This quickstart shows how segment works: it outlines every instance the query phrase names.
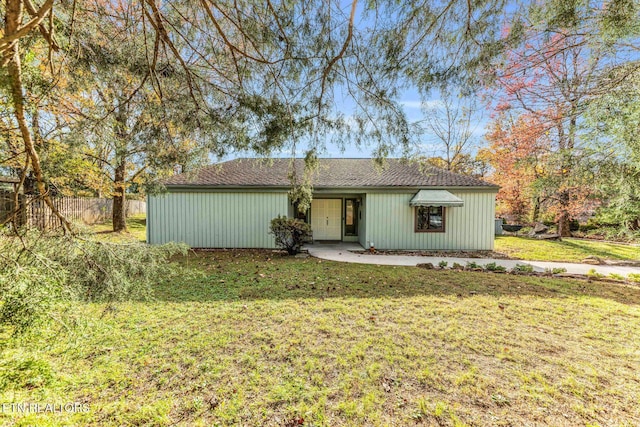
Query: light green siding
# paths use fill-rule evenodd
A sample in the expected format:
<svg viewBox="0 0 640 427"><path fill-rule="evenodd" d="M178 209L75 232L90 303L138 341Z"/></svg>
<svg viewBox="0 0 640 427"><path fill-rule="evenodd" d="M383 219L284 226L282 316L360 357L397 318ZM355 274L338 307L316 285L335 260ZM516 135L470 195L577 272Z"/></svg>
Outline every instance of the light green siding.
<svg viewBox="0 0 640 427"><path fill-rule="evenodd" d="M464 200L464 207L450 207L445 210L445 233L418 233L414 232L415 210L408 204L416 192L398 193L383 192L377 193L367 193L366 200L367 209L366 216L366 240L363 245L367 247L372 240L378 249L432 250L493 250L494 236L495 192L487 192L457 191L451 190L452 194Z"/></svg>
<svg viewBox="0 0 640 427"><path fill-rule="evenodd" d="M360 212L359 231L358 241L363 248L368 249L366 238L367 232L366 234L367 228L367 198L366 194L363 194L360 208Z"/></svg>
<svg viewBox="0 0 640 427"><path fill-rule="evenodd" d="M170 242L183 242L195 248L275 248L273 236L268 234L270 220L278 215L287 215L289 211L289 200L286 192L172 192L162 195L148 197L147 241L152 244L160 244Z"/></svg>

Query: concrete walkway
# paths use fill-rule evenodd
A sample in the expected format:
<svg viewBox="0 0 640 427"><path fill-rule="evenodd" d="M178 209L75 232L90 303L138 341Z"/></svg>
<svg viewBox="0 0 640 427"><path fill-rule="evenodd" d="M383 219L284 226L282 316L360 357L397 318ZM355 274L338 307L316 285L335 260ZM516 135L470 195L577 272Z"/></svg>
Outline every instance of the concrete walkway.
<svg viewBox="0 0 640 427"><path fill-rule="evenodd" d="M447 261L450 268L455 262L464 266L471 261L481 266L494 262L498 265L503 266L509 270L518 265L529 265L537 272L544 272L548 269L565 268L569 274L587 274L590 270L595 269L597 273L608 275L612 273L619 274L625 277L630 273L640 274L640 267L605 265L595 265L575 263L515 260L510 260L483 258L438 257L403 255L387 255L361 254L353 252L365 250L357 243L347 243L343 242L334 244L314 243L303 247L312 256L321 259L342 262L381 265L408 266L415 266L422 263L431 263L436 267L440 261Z"/></svg>

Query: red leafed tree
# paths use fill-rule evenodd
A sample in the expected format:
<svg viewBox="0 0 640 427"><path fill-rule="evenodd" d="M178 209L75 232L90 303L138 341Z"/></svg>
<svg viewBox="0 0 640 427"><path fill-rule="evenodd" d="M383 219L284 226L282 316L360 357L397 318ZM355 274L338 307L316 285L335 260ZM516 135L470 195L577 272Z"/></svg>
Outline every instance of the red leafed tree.
<svg viewBox="0 0 640 427"><path fill-rule="evenodd" d="M536 222L539 211L540 201L532 184L545 175L544 160L549 148L549 142L546 131L543 125L534 115L524 114L514 118L507 114L502 113L493 122L486 137L490 145L486 150L485 154L494 170L491 179L501 187L497 197L498 206L497 213L513 221L520 222L525 222L530 219Z"/></svg>
<svg viewBox="0 0 640 427"><path fill-rule="evenodd" d="M578 167L585 152L579 133L579 124L587 102L598 90L598 77L604 65L597 54L584 40L584 36L561 31L553 32L530 31L522 47L509 51L505 62L495 69L495 77L501 94L496 109L503 112L509 111L513 116L526 115L511 130L521 135L522 144L536 144L540 139L531 136L544 132L546 154L537 158L543 162L544 175L538 176L528 185L547 211L554 214L558 227L558 233L563 236L570 236L569 221L578 214L590 192L589 187ZM502 165L498 164L497 174L507 174ZM538 146L530 149L536 151Z"/></svg>

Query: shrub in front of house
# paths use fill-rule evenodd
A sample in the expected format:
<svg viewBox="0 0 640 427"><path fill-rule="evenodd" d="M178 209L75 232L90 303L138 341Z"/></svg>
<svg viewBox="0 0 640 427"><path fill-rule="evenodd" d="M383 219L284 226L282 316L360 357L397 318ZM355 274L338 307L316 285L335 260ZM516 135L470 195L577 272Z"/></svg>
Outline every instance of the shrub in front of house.
<svg viewBox="0 0 640 427"><path fill-rule="evenodd" d="M270 229L270 234L274 235L276 246L287 251L290 256L299 253L302 245L312 237L310 225L301 220L284 216L279 216L271 220Z"/></svg>

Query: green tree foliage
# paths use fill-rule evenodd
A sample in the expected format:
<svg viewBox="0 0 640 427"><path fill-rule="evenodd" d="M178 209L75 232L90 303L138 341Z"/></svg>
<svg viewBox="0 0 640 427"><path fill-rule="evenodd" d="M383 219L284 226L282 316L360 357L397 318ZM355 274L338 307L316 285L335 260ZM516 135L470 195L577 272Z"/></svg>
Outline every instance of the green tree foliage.
<svg viewBox="0 0 640 427"><path fill-rule="evenodd" d="M640 141L637 136L640 129L640 73L636 70L637 64L633 63L626 67L635 69L624 82L613 90L595 100L590 104L585 125L589 138L600 158L598 165L597 184L603 200L603 205L599 212L598 218L603 222L617 225L622 232L639 230L640 226ZM613 69L610 74L629 73L629 69Z"/></svg>
<svg viewBox="0 0 640 427"><path fill-rule="evenodd" d="M0 234L0 326L9 327L17 334L45 319L52 319L71 303L77 301L112 303L125 300L152 298L152 285L170 273L168 266L168 258L177 253L186 254L186 247L179 245L147 246L141 243L133 244L112 244L63 236L49 236L34 230L20 237L10 234Z"/></svg>

